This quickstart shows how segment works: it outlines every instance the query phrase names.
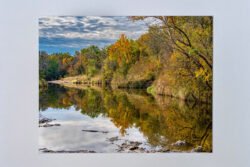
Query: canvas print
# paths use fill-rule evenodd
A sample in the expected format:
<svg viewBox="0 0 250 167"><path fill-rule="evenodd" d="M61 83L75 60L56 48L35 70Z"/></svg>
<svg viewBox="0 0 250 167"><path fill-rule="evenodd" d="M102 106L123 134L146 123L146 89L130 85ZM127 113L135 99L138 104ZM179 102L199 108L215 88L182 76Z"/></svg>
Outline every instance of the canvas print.
<svg viewBox="0 0 250 167"><path fill-rule="evenodd" d="M194 153L213 152L212 137L213 132L212 127L213 57L213 17L208 16L83 16L39 17L39 138L39 153L170 153L177 152Z"/></svg>

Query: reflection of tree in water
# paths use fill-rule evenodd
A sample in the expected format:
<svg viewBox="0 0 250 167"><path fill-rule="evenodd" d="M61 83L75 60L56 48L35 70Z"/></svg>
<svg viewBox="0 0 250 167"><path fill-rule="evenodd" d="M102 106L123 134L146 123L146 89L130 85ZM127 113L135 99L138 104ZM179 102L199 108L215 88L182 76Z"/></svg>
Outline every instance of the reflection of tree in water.
<svg viewBox="0 0 250 167"><path fill-rule="evenodd" d="M49 89L44 92L40 92L40 110L44 110L49 107L56 108L68 108L73 106L82 113L90 116L95 117L101 114L108 116L115 125L115 126L119 128L122 135L126 134L126 129L134 126L138 128L148 140L151 145L158 146L158 145L171 147L171 144L179 140L184 140L189 144L180 149L186 150L196 146L201 145L205 151L212 151L212 116L211 105L197 104L187 104L178 100L160 96L153 97L148 95L144 92L138 91L135 92L131 91L118 90L112 91L108 89L104 89L101 91L90 88L84 89L68 89L58 86L50 86Z"/></svg>
<svg viewBox="0 0 250 167"><path fill-rule="evenodd" d="M49 86L49 88L45 90L40 91L39 94L39 110L43 111L47 109L48 107L62 109L67 109L73 105L74 104L72 100L71 102L70 95L71 91L69 91L63 87L61 87L57 85L51 85L53 86Z"/></svg>
<svg viewBox="0 0 250 167"><path fill-rule="evenodd" d="M82 112L80 113L86 114L92 117L96 117L100 114L105 113L102 101L101 93L93 89L88 89L84 90L78 89L73 89L65 88L61 86L57 85L51 85L46 91L40 92L40 96L39 98L40 102L39 105L40 110L43 111L47 109L48 107L60 109L68 109L72 106L74 106L76 110L78 110Z"/></svg>

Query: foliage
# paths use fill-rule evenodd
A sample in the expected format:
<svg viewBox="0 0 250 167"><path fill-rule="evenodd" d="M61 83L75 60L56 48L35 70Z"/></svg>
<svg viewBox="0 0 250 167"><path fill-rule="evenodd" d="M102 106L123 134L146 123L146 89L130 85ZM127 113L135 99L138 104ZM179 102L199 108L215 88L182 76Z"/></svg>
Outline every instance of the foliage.
<svg viewBox="0 0 250 167"><path fill-rule="evenodd" d="M152 87L155 94L168 95L177 97L186 100L190 99L200 101L211 102L212 93L213 45L213 21L212 17L206 16L197 17L199 16L189 17L178 16L173 17L169 16L162 16L148 17L137 16L130 17L133 21L149 19L154 19L157 21L148 27L148 31L142 35L136 40L129 39L125 34L121 34L118 40L105 48L101 49L96 46L90 46L77 51L73 56L67 53L57 53L48 55L46 52L40 52L39 57L39 79L52 80L58 79L69 76L86 75L89 79L98 76L102 77L103 83L111 85L117 85L121 87L132 88L143 88Z"/></svg>
<svg viewBox="0 0 250 167"><path fill-rule="evenodd" d="M131 65L137 61L139 57L139 50L138 46L136 42L132 40L129 40L123 33L118 40L115 43L108 47L108 61L115 62L117 66L115 70L116 70L121 74L125 77Z"/></svg>
<svg viewBox="0 0 250 167"><path fill-rule="evenodd" d="M102 65L104 60L106 56L106 50L104 49L100 49L96 46L90 46L90 47L82 49L80 52L76 52L76 55L72 56L68 53L57 53L49 55L45 52L40 52L39 57L39 70L40 78L43 78L47 80L53 80L58 79L62 77L68 76L72 76L84 74L90 77L94 76L96 74L101 71Z"/></svg>
<svg viewBox="0 0 250 167"><path fill-rule="evenodd" d="M66 75L67 74L67 70L69 67L73 59L73 57L71 57L69 53L58 53L50 55L49 55L45 52L40 52L39 55L39 75L40 79L45 78L43 79L49 80L53 80L58 79Z"/></svg>
<svg viewBox="0 0 250 167"><path fill-rule="evenodd" d="M178 97L182 97L184 99L188 99L188 97L192 96L192 98L197 100L211 102L212 92L212 69L213 67L212 62L213 40L212 35L213 31L213 21L212 17L205 16L197 17L183 17L157 16L152 18L158 21L158 23L152 26L149 31L151 38L147 38L147 44L155 40L151 37L158 36L159 41L165 41L168 48L168 54L165 56L161 56L162 70L159 74L155 83L154 84L156 91L160 94L165 94ZM160 54L159 49L150 45L151 51L149 52ZM132 20L143 20L149 17L136 17L131 17ZM158 43L157 46L161 46Z"/></svg>

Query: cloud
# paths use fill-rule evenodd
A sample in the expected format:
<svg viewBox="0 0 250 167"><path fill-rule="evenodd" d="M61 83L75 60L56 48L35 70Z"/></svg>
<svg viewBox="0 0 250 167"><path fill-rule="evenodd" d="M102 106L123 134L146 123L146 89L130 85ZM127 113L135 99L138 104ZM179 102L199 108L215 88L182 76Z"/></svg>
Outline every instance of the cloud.
<svg viewBox="0 0 250 167"><path fill-rule="evenodd" d="M39 19L39 49L49 52L53 51L57 51L56 48L58 48L58 52L60 52L60 49L64 48L63 50L71 49L79 50L90 45L96 45L100 47L104 47L112 43L117 40L122 33L132 39L136 39L142 34L146 32L148 28L148 23L144 21L139 21L133 22L127 17L106 17L90 16L80 17L65 16L61 17L44 17Z"/></svg>

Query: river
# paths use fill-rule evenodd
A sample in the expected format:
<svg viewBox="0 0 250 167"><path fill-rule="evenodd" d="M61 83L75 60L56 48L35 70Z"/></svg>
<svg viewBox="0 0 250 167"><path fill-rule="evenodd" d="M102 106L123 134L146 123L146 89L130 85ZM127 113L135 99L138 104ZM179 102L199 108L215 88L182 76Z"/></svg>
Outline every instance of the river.
<svg viewBox="0 0 250 167"><path fill-rule="evenodd" d="M212 109L211 104L199 104L192 102L187 103L180 100L164 96L153 96L142 90L128 90L120 89L112 90L109 88L81 86L76 86L72 88L54 84L49 84L48 88L39 91L39 114L53 121L43 124L39 124L39 148L41 152L96 152L100 153L129 152L146 152L150 153L155 152L212 152Z"/></svg>

